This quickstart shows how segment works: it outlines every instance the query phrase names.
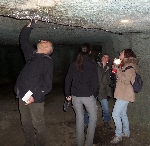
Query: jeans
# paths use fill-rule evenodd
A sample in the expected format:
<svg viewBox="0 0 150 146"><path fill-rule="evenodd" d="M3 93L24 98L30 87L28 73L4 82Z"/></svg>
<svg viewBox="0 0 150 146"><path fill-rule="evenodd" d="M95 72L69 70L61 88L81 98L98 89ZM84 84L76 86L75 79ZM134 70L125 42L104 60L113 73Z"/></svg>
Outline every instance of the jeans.
<svg viewBox="0 0 150 146"><path fill-rule="evenodd" d="M108 104L108 100L107 99L103 99L101 100L100 101L100 102L102 109L103 118L104 122L107 122L111 120L111 117L109 111Z"/></svg>
<svg viewBox="0 0 150 146"><path fill-rule="evenodd" d="M89 122L89 116L87 111L85 111L84 116L84 125L86 125L87 126Z"/></svg>
<svg viewBox="0 0 150 146"><path fill-rule="evenodd" d="M19 100L19 108L21 116L21 121L23 130L25 134L25 140L26 138L25 145L26 146L35 146L33 145L40 146L45 146L46 142L46 131L44 117L43 115L44 111L44 103L32 103L28 105L25 105L25 102L20 99ZM35 136L36 134L36 138L35 140Z"/></svg>
<svg viewBox="0 0 150 146"><path fill-rule="evenodd" d="M109 111L108 104L108 100L107 99L103 99L99 101L101 105L103 114L103 118L104 122L107 122L111 120L111 117ZM84 124L87 125L88 125L89 120L88 113L89 112L85 111L84 118Z"/></svg>
<svg viewBox="0 0 150 146"><path fill-rule="evenodd" d="M97 113L96 98L95 100L94 96L86 97L77 97L73 96L72 99L73 107L75 111L76 115L76 132L77 142L77 146L85 146L83 145L91 146L93 145L93 141L95 130L97 118ZM85 144L84 141L84 109L83 105L84 105L89 115L89 120L87 132Z"/></svg>
<svg viewBox="0 0 150 146"><path fill-rule="evenodd" d="M127 108L129 101L126 101L117 99L114 106L113 113L112 111L112 116L114 120L116 128L115 133L115 135L119 137L122 136L122 135L123 133L127 134L130 134L129 127L129 123L127 115L126 111L127 113ZM123 125L123 132L122 134L122 127Z"/></svg>

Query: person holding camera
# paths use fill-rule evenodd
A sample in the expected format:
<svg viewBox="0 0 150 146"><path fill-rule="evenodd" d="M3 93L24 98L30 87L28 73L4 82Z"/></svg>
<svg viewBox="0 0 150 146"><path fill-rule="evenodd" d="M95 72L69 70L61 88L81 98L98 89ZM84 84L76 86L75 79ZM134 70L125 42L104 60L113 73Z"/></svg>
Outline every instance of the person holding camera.
<svg viewBox="0 0 150 146"><path fill-rule="evenodd" d="M132 85L135 81L136 74L137 68L137 61L135 53L130 49L124 49L120 54L119 59L116 59L114 60L113 71L116 72L117 80L116 86L114 94L114 98L116 98L116 101L113 109L112 116L114 120L116 128L114 138L109 142L112 144L117 144L122 141L122 137L124 137L129 138L130 136L129 123L127 115L127 107L129 103L130 102L134 102L135 98L135 94ZM129 69L125 69L130 66L132 66L133 67Z"/></svg>
<svg viewBox="0 0 150 146"><path fill-rule="evenodd" d="M86 43L85 43L80 47L80 52L77 57L76 61L75 61L70 65L65 81L65 93L67 100L71 100L72 98L73 107L76 114L76 130L77 146L84 146L82 145L89 146L93 146L93 141L95 130L97 118L97 109L95 96L96 98L98 95L99 86L98 79L98 75L97 66L95 62L91 60L90 56L92 48L90 44ZM89 120L85 144L84 141L84 106L88 112L89 116Z"/></svg>

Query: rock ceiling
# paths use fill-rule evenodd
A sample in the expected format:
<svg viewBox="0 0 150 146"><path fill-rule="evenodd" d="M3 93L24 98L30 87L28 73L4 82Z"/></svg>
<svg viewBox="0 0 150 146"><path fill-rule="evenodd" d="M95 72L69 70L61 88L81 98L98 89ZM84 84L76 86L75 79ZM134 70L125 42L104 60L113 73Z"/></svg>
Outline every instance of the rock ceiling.
<svg viewBox="0 0 150 146"><path fill-rule="evenodd" d="M40 21L33 33L33 41L41 38L50 38L53 42L58 43L78 43L86 41L97 43L101 42L105 40L109 39L109 33L123 33L121 34L130 33L150 33L150 0L17 0L0 0L0 41L6 43L18 43L18 37L21 27L28 21L24 19L30 19L34 18L40 20ZM121 22L121 20L125 20L125 22Z"/></svg>

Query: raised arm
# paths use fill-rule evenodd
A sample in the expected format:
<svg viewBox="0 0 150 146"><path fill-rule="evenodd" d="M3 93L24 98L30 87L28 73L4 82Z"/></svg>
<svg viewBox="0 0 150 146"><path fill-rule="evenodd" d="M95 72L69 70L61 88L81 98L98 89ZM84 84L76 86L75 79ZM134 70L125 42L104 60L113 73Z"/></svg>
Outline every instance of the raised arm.
<svg viewBox="0 0 150 146"><path fill-rule="evenodd" d="M33 30L34 24L38 21L36 20L32 20L29 24L24 26L21 31L20 36L20 40L21 48L23 52L26 62L31 59L31 58L33 54L33 52L35 49L31 43L30 44L29 37L31 33L32 28Z"/></svg>

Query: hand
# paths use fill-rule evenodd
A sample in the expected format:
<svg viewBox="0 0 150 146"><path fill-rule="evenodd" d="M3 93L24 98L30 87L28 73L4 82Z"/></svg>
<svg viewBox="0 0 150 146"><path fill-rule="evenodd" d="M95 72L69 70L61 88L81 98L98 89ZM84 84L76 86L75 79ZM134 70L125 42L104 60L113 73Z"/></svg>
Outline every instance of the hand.
<svg viewBox="0 0 150 146"><path fill-rule="evenodd" d="M34 99L31 95L30 98L27 100L25 105L28 105L32 103L33 101L34 103Z"/></svg>
<svg viewBox="0 0 150 146"><path fill-rule="evenodd" d="M117 69L119 65L113 64L112 67L112 69Z"/></svg>
<svg viewBox="0 0 150 146"><path fill-rule="evenodd" d="M107 96L107 101L110 101L108 100L112 97L111 96Z"/></svg>
<svg viewBox="0 0 150 146"><path fill-rule="evenodd" d="M36 24L38 20L35 20L35 22Z"/></svg>
<svg viewBox="0 0 150 146"><path fill-rule="evenodd" d="M31 19L31 20L27 27L34 27L34 24L37 23L38 20Z"/></svg>
<svg viewBox="0 0 150 146"><path fill-rule="evenodd" d="M69 101L73 98L70 96L65 98L67 99L65 100Z"/></svg>
<svg viewBox="0 0 150 146"><path fill-rule="evenodd" d="M115 68L115 65L112 65L112 69Z"/></svg>

